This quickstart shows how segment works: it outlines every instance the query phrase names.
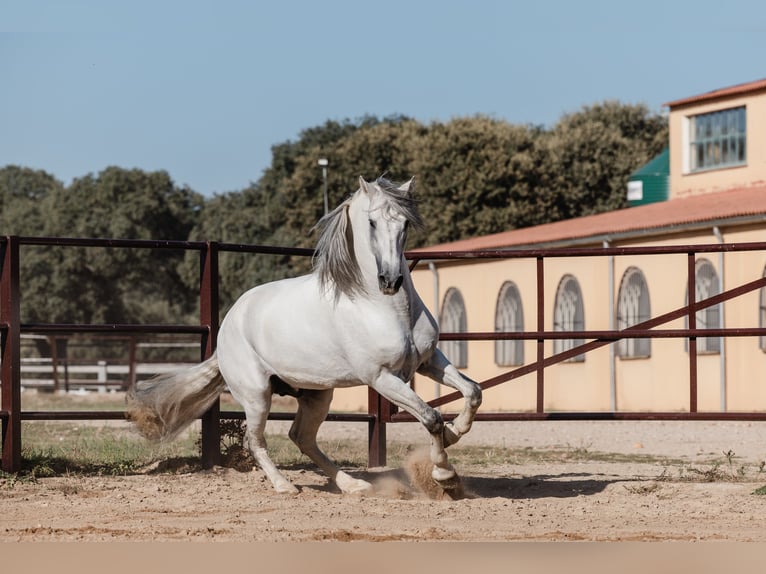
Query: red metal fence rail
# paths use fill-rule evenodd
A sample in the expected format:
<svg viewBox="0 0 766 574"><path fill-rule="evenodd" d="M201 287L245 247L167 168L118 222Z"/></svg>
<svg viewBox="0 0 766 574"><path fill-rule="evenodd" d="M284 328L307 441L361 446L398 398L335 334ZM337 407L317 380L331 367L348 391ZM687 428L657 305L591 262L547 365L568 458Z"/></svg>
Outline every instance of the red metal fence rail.
<svg viewBox="0 0 766 574"><path fill-rule="evenodd" d="M44 411L30 412L21 410L20 333L61 333L196 334L200 336L201 359L207 358L214 350L219 320L218 293L218 257L221 252L312 256L311 249L206 242L10 237L0 238L0 260L3 264L0 279L0 333L2 337L2 364L0 368L0 421L2 425L2 471L15 472L21 468L21 420L93 420L124 419L125 412L103 411ZM696 369L697 365L696 336L738 337L766 335L766 328L713 329L697 330L695 320L697 311L766 286L766 276L699 302L691 300L686 306L621 331L545 331L543 319L544 258L671 254L686 254L688 262L688 293L695 293L695 256L700 253L766 251L766 243L691 245L671 247L585 248L466 252L408 252L407 257L415 263L422 260L499 259L535 258L537 273L537 327L535 331L511 333L442 333L441 340L476 340L527 339L537 341L536 361L483 382L481 386L487 389L533 372L537 372L537 398L535 412L478 413L477 420L655 420L659 419L690 420L766 420L766 412L697 412ZM198 325L140 325L22 324L20 318L20 249L22 245L88 247L103 247L119 249L167 249L199 251L200 256L200 320ZM690 412L544 412L544 371L546 367L621 339L640 338L682 337L689 339L690 383ZM369 465L377 467L386 463L386 423L415 420L369 390L368 413L330 413L327 420L365 422L368 426ZM220 455L219 419L244 417L242 412L222 412L216 404L202 419L202 463L208 467L217 463ZM590 342L545 358L544 342L557 338L583 338ZM688 317L688 329L662 329L654 328L684 316ZM461 398L456 392L429 402L436 407ZM270 419L291 420L293 413L272 413Z"/></svg>

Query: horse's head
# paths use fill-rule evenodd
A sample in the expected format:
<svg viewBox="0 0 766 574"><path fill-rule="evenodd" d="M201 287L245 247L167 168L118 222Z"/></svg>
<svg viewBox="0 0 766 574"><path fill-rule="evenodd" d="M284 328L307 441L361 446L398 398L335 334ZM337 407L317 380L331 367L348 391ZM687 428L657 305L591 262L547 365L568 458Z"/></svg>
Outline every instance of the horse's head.
<svg viewBox="0 0 766 574"><path fill-rule="evenodd" d="M401 209L402 202L412 202L412 194L414 190L414 178L399 186L393 184L381 178L374 182L369 183L360 177L360 188L369 203L365 211L367 222L366 227L369 239L369 244L376 263L378 287L383 294L390 295L396 294L403 283L405 264L403 254L411 216L408 209Z"/></svg>
<svg viewBox="0 0 766 574"><path fill-rule="evenodd" d="M333 285L337 297L340 292L350 296L367 292L376 284L379 290L386 295L395 295L403 285L406 269L403 253L410 224L418 226L422 224L413 195L414 189L414 178L401 185L395 185L382 177L371 183L360 177L360 189L353 195L316 224L320 230L315 267L323 286Z"/></svg>

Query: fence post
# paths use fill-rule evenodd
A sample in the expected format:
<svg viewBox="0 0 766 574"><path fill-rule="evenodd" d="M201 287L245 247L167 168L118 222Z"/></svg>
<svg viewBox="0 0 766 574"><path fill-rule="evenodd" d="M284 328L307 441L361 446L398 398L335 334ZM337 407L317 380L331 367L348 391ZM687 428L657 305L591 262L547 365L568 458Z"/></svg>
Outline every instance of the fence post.
<svg viewBox="0 0 766 574"><path fill-rule="evenodd" d="M209 358L215 350L217 336L219 324L219 311L218 288L219 283L218 264L218 243L209 241L201 252L200 257L200 324L208 328L207 334L203 335L202 354L202 360ZM216 402L202 417L201 442L201 451L202 464L204 468L210 468L220 463L220 400Z"/></svg>
<svg viewBox="0 0 766 574"><path fill-rule="evenodd" d="M137 367L137 349L138 343L136 335L131 335L129 341L129 357L128 362L129 362L127 379L124 383L123 389L134 388L137 380L136 365Z"/></svg>
<svg viewBox="0 0 766 574"><path fill-rule="evenodd" d="M368 414L372 415L373 419L369 422L368 437L368 467L374 467L385 466L387 457L386 442L386 424L390 419L390 403L374 390L368 386Z"/></svg>
<svg viewBox="0 0 766 574"><path fill-rule="evenodd" d="M688 307L688 328L693 331L697 329L696 316L696 267L695 252L689 252L687 258L688 284L688 295L687 299ZM689 409L691 413L697 413L697 407L697 337L694 333L689 339L688 345L689 351L690 397L689 399L690 403Z"/></svg>
<svg viewBox="0 0 766 574"><path fill-rule="evenodd" d="M2 247L2 268L0 282L0 318L5 324L2 340L2 355L0 391L2 396L0 409L8 413L8 418L2 420L2 470L11 473L18 472L21 467L21 395L20 372L20 308L19 285L19 237L7 236Z"/></svg>
<svg viewBox="0 0 766 574"><path fill-rule="evenodd" d="M538 337L536 344L537 373L536 374L536 413L544 413L544 379L545 381L544 364L545 340ZM536 319L538 334L545 330L544 316L544 257L538 256L536 262L537 315Z"/></svg>

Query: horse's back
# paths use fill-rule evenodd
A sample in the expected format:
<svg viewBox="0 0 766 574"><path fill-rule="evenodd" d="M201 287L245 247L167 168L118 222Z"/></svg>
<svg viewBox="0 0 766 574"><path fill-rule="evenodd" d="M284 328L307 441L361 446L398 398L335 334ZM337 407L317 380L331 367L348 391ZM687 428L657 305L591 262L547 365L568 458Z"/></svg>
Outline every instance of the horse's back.
<svg viewBox="0 0 766 574"><path fill-rule="evenodd" d="M219 335L224 337L235 336L254 342L267 337L272 339L288 329L290 324L294 326L310 317L312 308L316 306L316 298L317 288L316 281L311 274L298 277L280 280L259 285L242 294L229 311L222 322Z"/></svg>
<svg viewBox="0 0 766 574"><path fill-rule="evenodd" d="M330 302L322 292L314 274L259 285L244 293L225 317L219 332L218 351L220 362L255 363L254 368L258 368L267 376L276 375L289 384L307 387L321 388L359 384L346 360L345 342L341 327L334 319Z"/></svg>

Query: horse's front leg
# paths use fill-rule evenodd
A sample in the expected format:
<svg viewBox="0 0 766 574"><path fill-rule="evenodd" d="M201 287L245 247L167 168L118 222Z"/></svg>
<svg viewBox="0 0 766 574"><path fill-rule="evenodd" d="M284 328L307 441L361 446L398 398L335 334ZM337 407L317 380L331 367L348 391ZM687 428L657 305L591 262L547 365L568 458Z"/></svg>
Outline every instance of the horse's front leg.
<svg viewBox="0 0 766 574"><path fill-rule="evenodd" d="M446 482L455 478L456 472L449 462L447 454L444 448L444 422L440 413L431 407L417 395L407 383L388 371L384 371L369 385L377 392L391 402L413 415L428 431L431 436L430 459L433 464L432 478L438 482Z"/></svg>
<svg viewBox="0 0 766 574"><path fill-rule="evenodd" d="M475 382L461 374L449 361L437 347L432 354L429 359L418 368L418 372L436 381L459 391L465 398L464 408L455 419L445 425L444 434L444 445L449 446L455 443L470 430L476 413L482 401L482 391L480 386Z"/></svg>

